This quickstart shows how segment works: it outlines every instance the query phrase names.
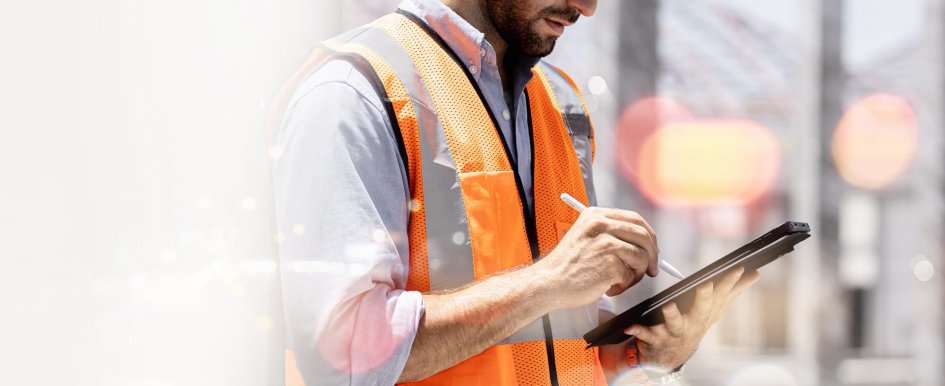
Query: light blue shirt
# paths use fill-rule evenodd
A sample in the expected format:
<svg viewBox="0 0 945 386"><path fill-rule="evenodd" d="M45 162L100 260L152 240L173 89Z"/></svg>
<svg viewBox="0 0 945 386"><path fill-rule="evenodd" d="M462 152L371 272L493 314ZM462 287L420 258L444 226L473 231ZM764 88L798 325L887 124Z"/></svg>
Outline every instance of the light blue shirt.
<svg viewBox="0 0 945 386"><path fill-rule="evenodd" d="M403 370L424 309L421 293L405 290L408 259L407 235L409 191L407 179L388 117L378 95L366 77L345 61L330 62L301 84L292 98L275 142L283 154L272 162L278 231L286 238L279 244L283 285L283 295L289 339L301 371L307 382L357 385L394 384ZM530 213L534 213L531 139L524 88L538 59L509 55L507 73L512 77L511 106L506 101L495 52L480 32L438 0L407 0L399 7L423 19L450 46L471 72L497 120L525 188Z"/></svg>

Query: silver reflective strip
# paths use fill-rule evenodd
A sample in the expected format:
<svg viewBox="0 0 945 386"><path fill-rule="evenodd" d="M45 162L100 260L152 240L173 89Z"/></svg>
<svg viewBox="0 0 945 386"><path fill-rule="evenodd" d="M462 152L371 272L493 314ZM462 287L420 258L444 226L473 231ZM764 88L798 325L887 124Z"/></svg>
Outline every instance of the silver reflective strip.
<svg viewBox="0 0 945 386"><path fill-rule="evenodd" d="M546 75L557 99L558 104L562 114L576 114L587 115L580 97L573 89L570 83L559 71L542 60L539 64Z"/></svg>
<svg viewBox="0 0 945 386"><path fill-rule="evenodd" d="M549 314L552 328L552 333L553 339L581 339L586 332L598 326L598 314L597 303L595 302L584 307L580 307L556 310ZM544 340L544 331L542 325L542 319L539 318L498 344L509 344L540 340Z"/></svg>
<svg viewBox="0 0 945 386"><path fill-rule="evenodd" d="M597 301L585 306L566 309L561 309L553 311L550 315L553 339L581 339L585 333L598 326L598 312Z"/></svg>
<svg viewBox="0 0 945 386"><path fill-rule="evenodd" d="M445 134L434 110L432 102L412 59L404 49L381 29L371 28L358 35L352 42L362 44L372 49L390 65L404 85L411 98L421 132L420 136L425 214L426 219L427 247L431 291L454 289L472 282L474 278L473 260L465 208L461 189Z"/></svg>
<svg viewBox="0 0 945 386"><path fill-rule="evenodd" d="M539 318L513 334L508 338L500 342L499 344L511 344L532 341L544 341L545 337L542 318Z"/></svg>
<svg viewBox="0 0 945 386"><path fill-rule="evenodd" d="M568 126L569 119L573 119L578 115L585 116L587 127L591 126L589 116L584 108L581 96L575 92L570 83L558 70L543 61L539 64L546 75L562 114L562 118ZM593 160L590 135L583 133L575 133L569 126L572 142L579 161L586 192L590 206L597 206L596 193L593 178L592 166Z"/></svg>

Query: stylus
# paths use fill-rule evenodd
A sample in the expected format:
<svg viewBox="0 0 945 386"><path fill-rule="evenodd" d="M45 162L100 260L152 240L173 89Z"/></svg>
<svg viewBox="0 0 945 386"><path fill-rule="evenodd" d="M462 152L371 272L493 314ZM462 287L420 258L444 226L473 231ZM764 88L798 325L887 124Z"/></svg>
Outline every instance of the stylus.
<svg viewBox="0 0 945 386"><path fill-rule="evenodd" d="M667 261L663 259L659 259L658 264L659 268L665 271L674 277L681 280L685 277L680 273L680 271ZM565 203L580 213L587 209L583 204L573 197L567 193L562 193L560 197Z"/></svg>

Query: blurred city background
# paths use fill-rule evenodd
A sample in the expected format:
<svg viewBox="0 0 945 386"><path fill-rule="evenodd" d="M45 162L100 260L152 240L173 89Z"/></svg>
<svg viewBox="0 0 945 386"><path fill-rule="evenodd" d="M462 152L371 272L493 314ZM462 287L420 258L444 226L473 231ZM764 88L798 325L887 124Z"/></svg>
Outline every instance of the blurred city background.
<svg viewBox="0 0 945 386"><path fill-rule="evenodd" d="M762 279L708 335L686 369L683 385L945 385L945 244L945 0L600 0L597 15L570 27L549 60L569 72L583 91L596 126L597 155L595 173L600 205L638 210L657 228L663 255L689 273L787 219L810 222L815 235L792 254L762 269ZM128 0L52 1L0 4L0 107L0 177L0 305L0 383L11 385L268 385L281 383L283 346L278 285L277 244L305 232L304 224L280 234L274 228L267 162L280 151L266 148L262 128L270 97L319 41L393 11L397 1ZM672 283L663 278L649 279L614 300L621 311ZM317 269L348 269L330 264Z"/></svg>

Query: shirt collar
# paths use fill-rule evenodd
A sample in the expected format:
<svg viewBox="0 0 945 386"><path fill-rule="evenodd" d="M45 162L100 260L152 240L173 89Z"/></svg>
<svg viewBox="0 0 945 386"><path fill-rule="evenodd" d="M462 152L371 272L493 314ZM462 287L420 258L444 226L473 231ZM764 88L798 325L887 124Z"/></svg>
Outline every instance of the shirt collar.
<svg viewBox="0 0 945 386"><path fill-rule="evenodd" d="M483 34L439 0L404 0L398 7L402 10L410 13L425 21L447 44L468 67L474 66L477 70L482 68L482 60L495 66L497 60L495 51ZM526 56L509 49L506 54L505 63L498 65L505 65L507 75L512 76L513 95L520 95L532 76L531 69L539 62L540 58Z"/></svg>

